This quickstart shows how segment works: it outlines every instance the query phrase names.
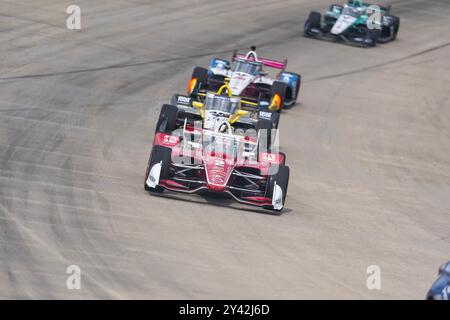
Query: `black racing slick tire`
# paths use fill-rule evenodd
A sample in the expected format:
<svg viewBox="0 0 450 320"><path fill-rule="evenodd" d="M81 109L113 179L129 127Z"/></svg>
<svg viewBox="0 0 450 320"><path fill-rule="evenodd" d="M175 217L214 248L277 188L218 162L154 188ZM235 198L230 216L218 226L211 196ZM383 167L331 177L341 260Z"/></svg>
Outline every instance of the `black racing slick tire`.
<svg viewBox="0 0 450 320"><path fill-rule="evenodd" d="M287 90L287 84L283 82L279 81L274 81L272 87L272 93L271 104L276 95L278 95L281 99L279 108L275 111L281 112L282 108L284 107L284 103L286 98Z"/></svg>
<svg viewBox="0 0 450 320"><path fill-rule="evenodd" d="M310 35L309 32L312 28L319 29L320 29L321 20L322 18L321 13L315 11L311 11L313 12L310 12L309 16L304 25L304 34L306 35Z"/></svg>
<svg viewBox="0 0 450 320"><path fill-rule="evenodd" d="M146 182L150 173L151 168L156 164L160 162L162 163L161 171L160 176L160 180L169 178L169 171L171 160L171 156L172 150L166 147L157 145L153 147L149 160L147 168L145 177L144 186L145 190L156 193L162 193L164 190L164 188L160 186L156 186L156 188L152 188L148 187Z"/></svg>
<svg viewBox="0 0 450 320"><path fill-rule="evenodd" d="M208 79L208 69L201 67L195 67L193 72L192 75L191 80L192 82L195 78L196 80L195 87L191 88L188 88L188 94L192 94L193 91L201 89L205 90L207 89Z"/></svg>
<svg viewBox="0 0 450 320"><path fill-rule="evenodd" d="M385 15L383 18L383 24L380 35L379 40L380 43L385 43L396 40L399 31L400 25L400 18L396 16L390 15Z"/></svg>
<svg viewBox="0 0 450 320"><path fill-rule="evenodd" d="M391 16L393 19L393 24L394 28L392 37L392 41L395 40L396 40L399 30L400 26L400 18L396 16Z"/></svg>
<svg viewBox="0 0 450 320"><path fill-rule="evenodd" d="M270 169L276 171L269 177L267 186L266 188L265 197L272 198L274 192L275 184L281 187L283 193L282 200L282 204L284 208L284 206L286 197L288 189L290 170L288 166L280 164L276 167L273 167ZM277 210L271 206L266 208L267 209L279 212L283 209Z"/></svg>
<svg viewBox="0 0 450 320"><path fill-rule="evenodd" d="M155 133L157 132L169 134L175 130L178 116L178 109L177 107L172 105L164 104L161 109L158 121L156 126Z"/></svg>
<svg viewBox="0 0 450 320"><path fill-rule="evenodd" d="M208 79L208 69L201 67L195 67L192 76L192 78L194 78L198 79L199 82L206 83Z"/></svg>
<svg viewBox="0 0 450 320"><path fill-rule="evenodd" d="M299 94L299 93L301 86L301 82L302 78L300 74L295 73L291 72L284 72L284 74L291 74L298 78L295 89L295 93L290 87L287 87L286 96L286 101L291 101L290 106L294 105L297 101Z"/></svg>

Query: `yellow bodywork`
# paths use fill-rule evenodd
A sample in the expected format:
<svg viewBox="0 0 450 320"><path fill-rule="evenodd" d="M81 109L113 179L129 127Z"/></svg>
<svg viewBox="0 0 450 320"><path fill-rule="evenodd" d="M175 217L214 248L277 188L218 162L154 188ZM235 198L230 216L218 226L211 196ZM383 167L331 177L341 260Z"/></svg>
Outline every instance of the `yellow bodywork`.
<svg viewBox="0 0 450 320"><path fill-rule="evenodd" d="M247 116L249 113L248 111L240 109L240 104L235 113L231 115L229 120L230 124L232 124L237 121L243 116ZM203 119L205 116L204 103L196 101L194 101L193 103L192 101L192 106L198 109L199 113ZM226 82L223 86L221 86L217 92L217 94L222 95L225 90L228 97L232 97L232 92L230 88ZM244 103L252 104L256 106L257 106L257 103L249 102L250 101L245 101ZM199 93L198 95L202 96L206 96L206 93ZM242 98L240 101L243 102Z"/></svg>

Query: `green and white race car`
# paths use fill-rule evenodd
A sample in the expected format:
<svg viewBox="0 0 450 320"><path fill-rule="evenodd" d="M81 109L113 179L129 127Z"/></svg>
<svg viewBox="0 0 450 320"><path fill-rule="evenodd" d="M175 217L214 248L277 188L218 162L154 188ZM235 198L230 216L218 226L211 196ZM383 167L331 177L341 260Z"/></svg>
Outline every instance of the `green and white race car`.
<svg viewBox="0 0 450 320"><path fill-rule="evenodd" d="M396 39L400 25L400 18L390 14L391 7L386 7L365 3L360 0L349 0L347 4L341 5L332 4L329 9L322 17L321 13L315 11L311 12L304 26L304 32L306 36L320 38L329 38L337 40L359 44L369 47L373 47L378 43L384 43L392 41Z"/></svg>

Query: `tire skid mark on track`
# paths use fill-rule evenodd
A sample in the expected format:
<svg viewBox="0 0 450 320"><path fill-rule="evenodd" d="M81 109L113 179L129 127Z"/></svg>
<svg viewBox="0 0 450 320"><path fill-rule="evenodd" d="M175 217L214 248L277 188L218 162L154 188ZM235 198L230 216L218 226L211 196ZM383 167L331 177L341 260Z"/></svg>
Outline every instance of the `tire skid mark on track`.
<svg viewBox="0 0 450 320"><path fill-rule="evenodd" d="M319 81L328 80L364 72L367 71L372 71L372 70L392 65L396 63L401 62L430 53L436 51L446 48L450 46L450 42L448 42L443 44L426 49L416 53L381 63L345 72L321 77L317 78L314 78L303 81L305 83L315 82Z"/></svg>
<svg viewBox="0 0 450 320"><path fill-rule="evenodd" d="M184 87L192 64L206 65L205 53L220 52L228 55L236 46L245 49L254 44L261 48L261 56L289 56L291 68L304 71L305 80L320 78L320 70L333 75L362 66L362 59L347 60L356 50L304 40L298 34L303 16L309 10L329 5L326 0L273 2L268 13L264 6L240 8L227 2L198 1L187 13L175 10L181 1L160 2L156 10L132 9L130 3L99 1L92 3L88 18L99 17L94 25L66 40L61 29L8 19L5 25L19 32L0 33L0 42L6 46L8 64L24 66L2 75L13 80L1 80L0 96L18 103L3 106L9 109L36 105L56 110L21 115L53 122L35 122L13 118L2 118L6 124L0 130L0 166L3 175L22 178L18 180L0 179L0 202L45 243L35 243L24 233L22 243L8 249L4 256L12 262L9 272L18 286L28 291L14 293L12 286L0 286L0 296L55 297L74 297L61 287L61 266L74 263L109 269L89 269L83 291L77 298L203 298L293 298L377 298L420 297L443 252L448 252L448 243L438 240L445 236L445 210L449 206L443 194L449 177L435 178L440 170L448 171L439 146L445 146L445 136L433 141L439 130L446 130L448 119L432 105L444 94L441 84L433 80L428 92L408 96L408 90L432 78L433 62L397 75L393 84L368 94L369 100L376 96L381 103L393 103L390 109L374 103L357 107L352 106L367 96L358 93L395 76L391 74L369 74L344 94L338 94L347 87L328 81L332 98L318 83L310 82L302 95L301 105L289 111L283 121L286 143L284 150L290 155L293 177L288 200L291 211L280 217L267 216L210 205L198 205L208 201L178 201L149 195L142 190L142 174L153 132L151 124L159 109L150 103L166 101L174 90ZM410 28L414 10L406 10L402 38L391 46L382 46L375 51L359 51L375 64L422 49L426 35L447 26L447 20L435 25L419 18L416 27ZM380 294L365 291L365 266L375 262L383 266L386 288ZM38 290L39 282L28 276L23 265L28 263L26 249L39 253L37 266L29 272L44 269L49 295ZM63 125L91 117L95 120L84 124L94 130L74 129ZM9 7L8 14L26 18L33 12L31 8L22 13L19 5ZM162 57L181 59L157 65L126 67L131 63L153 63ZM110 73L95 72L63 73L109 66L119 66ZM196 22L211 25L207 34L194 23L196 8L205 13ZM130 99L149 100L146 105L114 106ZM50 23L55 20L57 3L48 2ZM11 233L4 237L0 221L0 242L18 240ZM414 99L429 106L423 110L406 103ZM125 180L110 180L97 175L110 173ZM425 276L414 283L408 282L415 272ZM341 66L323 65L323 61L333 61L335 55ZM2 266L0 270L0 283L8 277ZM46 179L48 172L66 171ZM48 17L39 9L36 20ZM53 252L62 255L61 259L48 258ZM40 77L13 79L22 74ZM142 277L121 271L128 268ZM113 118L123 119L114 128ZM437 98L425 100L426 93ZM432 120L434 131L426 128ZM392 142L399 138L400 147Z"/></svg>
<svg viewBox="0 0 450 320"><path fill-rule="evenodd" d="M175 239L171 239L170 243L174 248L195 247L202 248L211 251L218 252L216 251L231 252L237 254L262 258L267 258L301 263L302 261L301 257L290 256L286 256L280 253L276 254L261 254L253 252L251 248L245 249L237 249L233 247L226 247L218 248L215 246L202 243L186 239L182 240ZM84 226L83 228L72 226L64 226L69 230L73 230L74 232L81 231L92 234L112 235L126 239L145 243L145 241L152 240L158 240L144 232L132 232L134 233L120 231L116 232L107 232L109 231L95 229ZM23 221L22 220L21 225L26 227L26 225L31 226L39 226L52 227L52 224L47 222ZM148 252L148 254L153 254L170 259L177 260L173 255ZM110 256L100 253L102 252L84 252L88 255L92 254L95 255ZM0 217L0 221L10 221L10 218ZM204 264L194 264L197 266L204 267ZM69 249L60 249L65 251ZM244 266L236 268L245 268ZM6 239L6 243L10 240ZM144 250L138 250L142 252ZM188 265L190 262L186 262Z"/></svg>
<svg viewBox="0 0 450 320"><path fill-rule="evenodd" d="M127 194L115 192L101 191L97 191L96 188L90 188L78 186L72 186L67 184L57 183L50 183L42 181L34 181L33 184L36 185L49 187L49 189L65 189L72 190L70 189L81 191L87 193L94 193L98 192L100 194L105 195L109 195L115 197L125 198L130 199L140 199L139 193L143 192L140 188L134 185L132 187L124 185L123 187L128 190L134 190L134 193ZM20 184L24 184L26 185L28 181L26 177L22 178L0 176L0 180L7 180L14 181Z"/></svg>
<svg viewBox="0 0 450 320"><path fill-rule="evenodd" d="M91 155L81 154L74 154L57 151L51 150L44 150L36 148L11 144L0 143L0 148L3 146L7 148L8 149L5 153L10 155L10 156L7 160L8 162L11 157L11 151L13 151L16 149L21 149L39 152L39 153L52 154L63 156L69 156L73 158L77 158L94 159L106 162L102 157L96 157Z"/></svg>
<svg viewBox="0 0 450 320"><path fill-rule="evenodd" d="M64 168L63 170L66 171L66 170L72 172L76 174L80 174L88 176L92 176L97 178L102 179L102 178L116 180L123 181L126 179L122 176L115 176L102 174L97 171L87 171L68 168ZM32 165L38 168L50 169L51 170L57 171L61 171L62 169L61 166L53 165L42 164L38 164L34 162L21 161L17 160L11 160L7 163L10 163L12 165L17 164L24 165L22 166ZM5 169L0 169L0 171L3 170Z"/></svg>
<svg viewBox="0 0 450 320"><path fill-rule="evenodd" d="M0 218L1 222L0 227L9 233L13 233L16 237L22 240L26 237L33 239L34 244L40 244L45 247L45 243L40 238L36 237L32 230L27 227L23 222L15 218L11 212L0 203ZM4 241L0 241L0 245L2 249L2 255L6 256L0 260L6 261L8 269L8 275L10 282L8 285L15 294L19 296L27 296L31 298L27 293L27 290L23 283L16 281L17 277L13 269L8 267L13 262L8 259L9 255ZM33 265L37 264L36 253L32 250L30 250L30 243L26 243L22 248L22 253L27 256L29 263L27 269L29 272ZM48 282L46 280L42 280L42 285L40 290L44 291L49 290ZM2 188L0 184L0 193Z"/></svg>

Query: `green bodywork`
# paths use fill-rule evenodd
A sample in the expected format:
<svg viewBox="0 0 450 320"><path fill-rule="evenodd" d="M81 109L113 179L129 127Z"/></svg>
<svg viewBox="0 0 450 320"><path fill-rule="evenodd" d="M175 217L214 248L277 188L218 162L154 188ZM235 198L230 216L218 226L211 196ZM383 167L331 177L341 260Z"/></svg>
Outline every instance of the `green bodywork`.
<svg viewBox="0 0 450 320"><path fill-rule="evenodd" d="M361 1L357 0L354 0L352 4L348 3L346 4L351 7L363 8L367 11L359 17L354 23L353 26L355 27L363 25L367 25L367 21L369 18L369 16L367 12L368 8L370 5ZM338 7L334 7L333 11L328 12L333 14L338 20L342 12L342 9ZM385 11L381 9L380 10L381 14L385 13Z"/></svg>

